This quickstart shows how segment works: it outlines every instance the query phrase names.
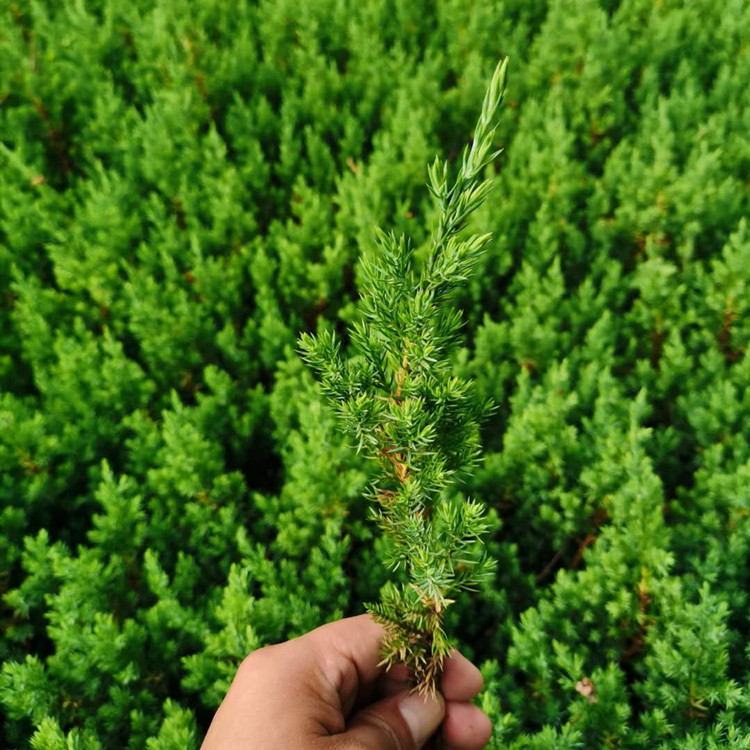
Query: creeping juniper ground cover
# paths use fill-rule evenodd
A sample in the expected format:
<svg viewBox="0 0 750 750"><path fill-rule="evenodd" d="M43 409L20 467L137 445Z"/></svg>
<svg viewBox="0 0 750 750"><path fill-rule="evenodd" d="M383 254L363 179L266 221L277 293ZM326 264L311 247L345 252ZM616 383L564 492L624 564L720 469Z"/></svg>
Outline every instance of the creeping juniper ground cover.
<svg viewBox="0 0 750 750"><path fill-rule="evenodd" d="M0 0L0 747L12 750L195 750L244 655L375 603L389 578L387 540L368 516L375 466L354 445L298 352L299 335L338 336L343 359L353 361L372 268L383 256L374 227L412 238L414 268L425 267L441 210L427 187L428 167L438 155L456 173L497 61L509 55L508 84L493 140L504 153L484 170L494 189L470 219L465 236L493 234L472 272L445 304L464 320L449 372L496 406L477 437L482 459L451 491L486 507L486 552L498 565L476 593L460 592L445 613L445 630L486 675L482 704L496 726L492 750L750 748L750 111L750 4L745 0L413 0L195 0Z"/></svg>

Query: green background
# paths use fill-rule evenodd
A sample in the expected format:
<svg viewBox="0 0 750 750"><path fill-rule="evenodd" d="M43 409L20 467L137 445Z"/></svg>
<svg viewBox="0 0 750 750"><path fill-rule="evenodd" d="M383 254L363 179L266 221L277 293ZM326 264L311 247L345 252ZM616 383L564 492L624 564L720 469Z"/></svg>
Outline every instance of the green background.
<svg viewBox="0 0 750 750"><path fill-rule="evenodd" d="M489 76L502 55L512 59L497 144L503 147L492 194L471 225L495 236L476 276L456 299L468 322L455 369L499 405L483 432L484 460L464 491L488 504L494 529L488 543L499 564L496 582L452 608L451 634L486 671L484 706L496 724L494 748L750 748L750 228L747 224L750 164L750 5L744 0L294 1L0 0L0 661L0 746L19 749L196 748L240 661L253 648L304 632L329 619L360 612L386 579L361 497L372 469L349 447L295 351L298 332L345 326L357 318L359 259L375 252L374 225L407 233L425 248L435 211L424 184L435 154L454 159L470 135Z"/></svg>

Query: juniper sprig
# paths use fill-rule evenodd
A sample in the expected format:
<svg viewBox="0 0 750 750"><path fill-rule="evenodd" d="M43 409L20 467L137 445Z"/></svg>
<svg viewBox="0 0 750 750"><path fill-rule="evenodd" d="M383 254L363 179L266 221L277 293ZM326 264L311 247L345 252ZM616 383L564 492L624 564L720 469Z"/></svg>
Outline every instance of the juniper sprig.
<svg viewBox="0 0 750 750"><path fill-rule="evenodd" d="M380 254L364 261L360 319L349 332L355 356L345 360L338 339L329 331L300 337L301 353L316 372L326 395L332 400L345 427L363 453L379 462L380 471L369 492L373 517L389 541L386 565L406 575L382 588L381 601L367 608L386 629L381 655L385 664L406 663L418 692L434 692L451 646L442 624L445 612L459 591L473 588L492 575L494 563L486 554L481 540L488 527L482 505L451 492L458 474L468 472L479 456L479 423L492 407L476 397L471 382L453 376L449 356L459 341L462 315L450 306L450 295L467 280L492 235L460 236L469 216L484 202L491 188L491 180L483 178L486 167L501 153L494 149L496 116L505 88L507 59L498 64L487 90L471 147L466 147L456 179L450 186L448 164L437 157L429 169L429 189L438 204L439 218L431 239L429 255L421 270L416 269L410 240L377 230Z"/></svg>

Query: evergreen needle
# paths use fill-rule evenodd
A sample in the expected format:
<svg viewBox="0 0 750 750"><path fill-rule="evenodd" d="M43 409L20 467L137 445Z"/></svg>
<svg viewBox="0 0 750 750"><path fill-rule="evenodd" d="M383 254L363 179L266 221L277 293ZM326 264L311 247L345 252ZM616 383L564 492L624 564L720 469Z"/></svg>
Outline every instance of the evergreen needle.
<svg viewBox="0 0 750 750"><path fill-rule="evenodd" d="M487 556L480 540L487 527L482 507L474 501L459 501L449 492L458 472L466 473L477 460L479 449L479 422L489 409L474 396L472 385L451 375L450 355L459 337L462 317L450 308L450 295L468 278L492 235L459 235L471 214L484 202L491 188L491 180L483 178L485 170L501 151L494 148L497 112L504 93L507 58L497 66L486 93L471 145L464 150L459 172L450 186L447 163L437 157L428 170L428 187L438 204L439 215L424 271L416 273L409 239L377 230L380 256L365 261L361 308L364 319L351 329L352 346L359 356L345 361L334 334L303 335L300 340L301 354L316 373L358 449L379 462L380 472L370 492L374 518L390 542L385 563L391 570L405 570L407 581L390 581L381 592L381 601L367 608L386 630L381 656L384 664L406 663L419 693L434 693L451 646L443 627L444 614L460 590L473 590L492 573L493 563Z"/></svg>

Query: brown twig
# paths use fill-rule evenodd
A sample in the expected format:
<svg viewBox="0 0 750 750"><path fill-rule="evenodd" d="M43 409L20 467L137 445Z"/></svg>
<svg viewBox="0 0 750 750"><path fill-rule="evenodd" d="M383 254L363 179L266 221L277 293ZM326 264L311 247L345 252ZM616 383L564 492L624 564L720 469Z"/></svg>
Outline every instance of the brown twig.
<svg viewBox="0 0 750 750"><path fill-rule="evenodd" d="M554 567L567 550L568 544L567 538L552 558L545 566L541 572L536 577L536 584L541 583L550 573Z"/></svg>

